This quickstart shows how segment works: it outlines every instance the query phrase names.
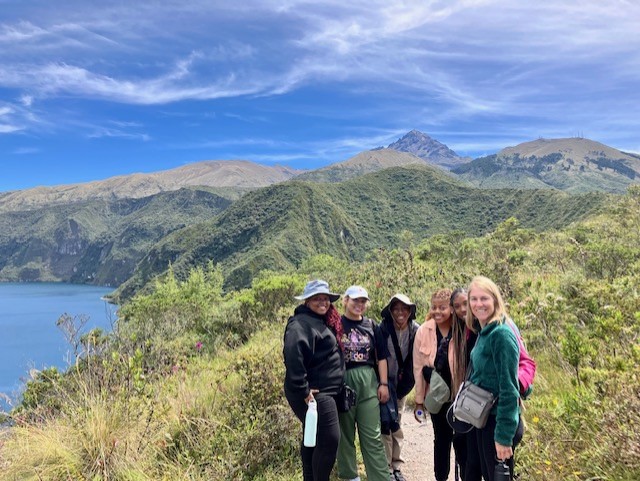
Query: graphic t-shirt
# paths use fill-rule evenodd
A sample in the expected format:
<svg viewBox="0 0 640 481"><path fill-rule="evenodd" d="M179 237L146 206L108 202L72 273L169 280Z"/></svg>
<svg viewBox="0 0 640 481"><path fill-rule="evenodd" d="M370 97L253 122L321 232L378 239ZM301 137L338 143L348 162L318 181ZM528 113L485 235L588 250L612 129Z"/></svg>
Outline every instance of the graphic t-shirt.
<svg viewBox="0 0 640 481"><path fill-rule="evenodd" d="M364 365L376 366L376 360L386 359L389 355L386 344L378 326L374 324L372 320L365 318L360 321L354 321L342 316L343 332L342 341L347 369Z"/></svg>

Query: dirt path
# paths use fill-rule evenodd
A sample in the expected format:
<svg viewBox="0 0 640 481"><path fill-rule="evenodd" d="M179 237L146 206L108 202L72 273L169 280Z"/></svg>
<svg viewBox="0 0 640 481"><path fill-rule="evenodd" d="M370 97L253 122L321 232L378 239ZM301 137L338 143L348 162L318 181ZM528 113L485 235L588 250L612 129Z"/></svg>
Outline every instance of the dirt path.
<svg viewBox="0 0 640 481"><path fill-rule="evenodd" d="M405 439L402 453L405 460L405 466L401 469L407 481L429 481L434 479L433 462L433 428L430 420L427 420L420 424L414 419L412 409L406 407L402 414L402 418L401 423ZM449 480L454 480L454 475L453 450L451 456L452 460Z"/></svg>

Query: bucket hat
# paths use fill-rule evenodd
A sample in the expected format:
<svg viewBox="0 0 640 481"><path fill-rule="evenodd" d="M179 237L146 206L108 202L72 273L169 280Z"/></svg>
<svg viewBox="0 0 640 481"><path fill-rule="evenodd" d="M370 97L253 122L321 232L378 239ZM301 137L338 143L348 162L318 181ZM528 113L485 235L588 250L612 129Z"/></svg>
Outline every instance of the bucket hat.
<svg viewBox="0 0 640 481"><path fill-rule="evenodd" d="M353 299L365 298L365 299L369 300L368 292L361 286L356 285L352 285L345 291L344 296Z"/></svg>
<svg viewBox="0 0 640 481"><path fill-rule="evenodd" d="M392 319L391 312L391 307L394 303L394 302L398 301L410 307L410 313L408 321L409 322L416 319L416 305L410 300L408 296L396 292L385 307L381 310L381 315L383 319Z"/></svg>
<svg viewBox="0 0 640 481"><path fill-rule="evenodd" d="M439 413L443 404L450 400L450 389L444 380L438 372L434 370L431 375L429 386L429 390L424 400L425 407L430 413L435 414Z"/></svg>
<svg viewBox="0 0 640 481"><path fill-rule="evenodd" d="M324 294L329 296L330 302L334 302L339 299L340 295L335 293L330 292L328 283L323 280L313 280L307 283L302 294L298 296L293 296L299 300L305 300L319 294Z"/></svg>

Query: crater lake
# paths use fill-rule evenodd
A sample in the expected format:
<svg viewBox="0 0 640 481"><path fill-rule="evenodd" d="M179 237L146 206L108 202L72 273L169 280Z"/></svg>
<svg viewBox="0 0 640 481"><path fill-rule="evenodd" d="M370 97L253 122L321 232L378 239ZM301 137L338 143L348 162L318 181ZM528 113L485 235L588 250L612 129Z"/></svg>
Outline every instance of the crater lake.
<svg viewBox="0 0 640 481"><path fill-rule="evenodd" d="M0 283L0 376L0 409L11 409L8 399L14 404L32 369L40 370L47 367L56 367L65 370L73 360L73 348L68 342L62 329L57 326L58 319L64 315L79 319L85 317L87 322L81 330L82 334L97 327L110 332L116 317L116 306L105 301L102 297L113 291L113 288L59 283Z"/></svg>

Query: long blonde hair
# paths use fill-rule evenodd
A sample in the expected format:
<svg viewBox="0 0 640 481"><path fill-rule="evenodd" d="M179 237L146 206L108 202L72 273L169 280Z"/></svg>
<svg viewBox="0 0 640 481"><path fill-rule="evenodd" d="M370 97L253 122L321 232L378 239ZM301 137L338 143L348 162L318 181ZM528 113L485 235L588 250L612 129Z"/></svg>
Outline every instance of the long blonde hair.
<svg viewBox="0 0 640 481"><path fill-rule="evenodd" d="M477 276L473 278L468 287L468 292L470 295L472 288L478 288L492 296L494 303L494 311L492 317L488 322L504 322L504 319L507 315L506 307L498 286L490 279L484 276ZM468 308L466 319L467 328L475 332L474 325L474 316L470 307Z"/></svg>

